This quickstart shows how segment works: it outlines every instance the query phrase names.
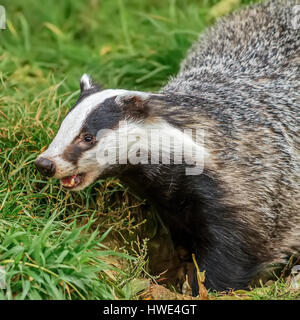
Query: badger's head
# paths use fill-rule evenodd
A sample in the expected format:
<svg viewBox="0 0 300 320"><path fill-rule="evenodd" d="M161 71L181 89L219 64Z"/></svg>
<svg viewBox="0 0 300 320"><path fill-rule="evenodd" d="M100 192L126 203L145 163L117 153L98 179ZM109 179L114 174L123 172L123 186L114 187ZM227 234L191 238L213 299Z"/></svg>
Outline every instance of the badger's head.
<svg viewBox="0 0 300 320"><path fill-rule="evenodd" d="M98 155L103 150L115 152L116 146L116 133L122 132L125 123L127 131L128 127L137 130L137 125L129 125L139 123L146 114L145 105L150 94L141 92L115 89L101 90L99 86L94 83L88 75L84 74L81 78L80 83L81 93L79 99L69 112L63 121L56 136L46 151L43 152L37 159L35 163L40 172L45 176L60 179L62 185L69 189L76 190L80 190L88 186L104 174L114 163L107 163Z"/></svg>
<svg viewBox="0 0 300 320"><path fill-rule="evenodd" d="M56 136L48 148L36 159L36 166L43 175L59 179L64 187L77 191L85 188L102 176L117 175L123 169L136 164L149 164L149 157L151 157L151 164L162 164L161 159L170 157L170 139L178 146L183 144L188 145L188 149L195 147L202 161L206 153L204 149L194 142L192 138L170 124L164 118L163 111L168 103L163 95L125 90L102 90L92 81L88 75L83 75L80 81L81 94L77 102L64 119ZM180 151L177 159L181 160L181 148L176 148ZM148 147L149 136L151 136L151 148ZM173 106L175 108L171 113L178 108ZM159 130L159 137L156 136Z"/></svg>

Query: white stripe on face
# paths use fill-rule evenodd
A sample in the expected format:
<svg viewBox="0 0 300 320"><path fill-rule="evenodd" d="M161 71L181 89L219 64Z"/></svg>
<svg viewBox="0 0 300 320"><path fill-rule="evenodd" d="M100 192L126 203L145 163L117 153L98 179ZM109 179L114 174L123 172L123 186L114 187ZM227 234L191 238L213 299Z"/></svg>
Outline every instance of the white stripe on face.
<svg viewBox="0 0 300 320"><path fill-rule="evenodd" d="M107 99L111 97L126 93L126 90L116 89L110 89L106 90L92 94L86 98L75 107L66 117L63 121L57 134L54 139L45 152L41 154L41 158L42 157L53 159L61 155L69 144L79 135L81 129L83 124L87 117L98 105L102 103Z"/></svg>

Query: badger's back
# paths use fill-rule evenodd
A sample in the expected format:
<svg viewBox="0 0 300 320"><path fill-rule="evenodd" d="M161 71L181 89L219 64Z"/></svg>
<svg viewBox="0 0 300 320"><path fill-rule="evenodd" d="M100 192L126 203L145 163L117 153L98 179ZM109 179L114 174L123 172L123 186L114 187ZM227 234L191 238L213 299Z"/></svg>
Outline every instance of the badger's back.
<svg viewBox="0 0 300 320"><path fill-rule="evenodd" d="M169 82L162 92L167 94L180 93L199 98L199 104L187 108L182 126L189 126L184 119L193 118L198 127L205 130L205 147L209 149L213 160L208 166L216 173L225 191L223 201L240 209L238 219L249 222L249 227L256 228L266 239L264 250L270 250L275 262L289 253L299 251L300 247L300 124L299 116L300 108L300 32L293 23L295 12L294 6L300 2L296 0L284 1L279 0L253 6L233 14L220 21L201 37L200 41L193 46L184 62L178 75Z"/></svg>
<svg viewBox="0 0 300 320"><path fill-rule="evenodd" d="M257 76L255 77L270 75L277 73L281 73L289 79L296 78L296 74L291 72L286 72L289 68L299 66L299 44L300 39L299 28L296 23L297 8L295 6L300 4L300 0L273 0L261 4L252 6L234 13L220 20L209 30L205 34L200 36L200 41L191 48L188 56L182 64L181 73L193 70L193 68L206 70L205 66L209 71L213 70L225 73L231 77L239 77L242 75Z"/></svg>

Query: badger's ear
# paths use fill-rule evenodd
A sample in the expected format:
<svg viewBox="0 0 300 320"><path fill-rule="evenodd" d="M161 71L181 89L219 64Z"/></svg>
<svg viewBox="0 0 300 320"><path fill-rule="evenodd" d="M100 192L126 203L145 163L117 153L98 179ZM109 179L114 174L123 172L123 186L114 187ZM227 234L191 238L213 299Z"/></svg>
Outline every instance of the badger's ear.
<svg viewBox="0 0 300 320"><path fill-rule="evenodd" d="M149 109L148 107L149 95L141 92L142 93L128 93L119 95L116 97L115 102L122 107L124 111L132 115L137 115L148 114Z"/></svg>
<svg viewBox="0 0 300 320"><path fill-rule="evenodd" d="M81 92L91 89L95 88L100 90L100 86L94 82L92 78L87 74L83 74L80 80L80 86Z"/></svg>

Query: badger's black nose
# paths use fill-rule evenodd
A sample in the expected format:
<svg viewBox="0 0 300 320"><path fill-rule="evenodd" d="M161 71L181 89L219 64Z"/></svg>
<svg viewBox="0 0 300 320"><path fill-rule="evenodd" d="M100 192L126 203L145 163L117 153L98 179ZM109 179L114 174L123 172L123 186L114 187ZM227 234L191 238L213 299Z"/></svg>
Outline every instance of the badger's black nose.
<svg viewBox="0 0 300 320"><path fill-rule="evenodd" d="M35 164L42 175L46 176L51 177L55 174L56 168L56 166L54 162L48 159L41 157L35 161Z"/></svg>

